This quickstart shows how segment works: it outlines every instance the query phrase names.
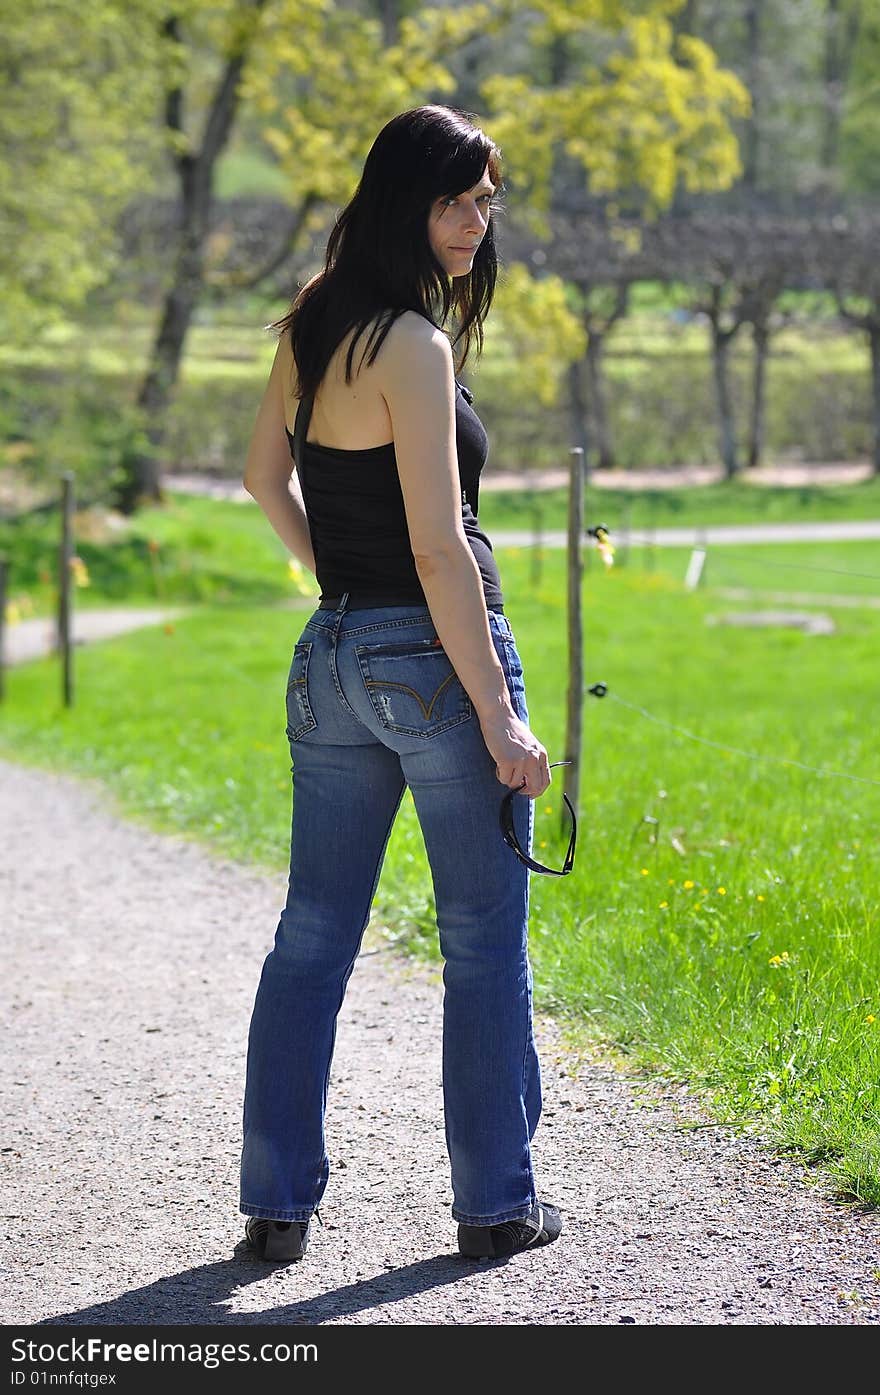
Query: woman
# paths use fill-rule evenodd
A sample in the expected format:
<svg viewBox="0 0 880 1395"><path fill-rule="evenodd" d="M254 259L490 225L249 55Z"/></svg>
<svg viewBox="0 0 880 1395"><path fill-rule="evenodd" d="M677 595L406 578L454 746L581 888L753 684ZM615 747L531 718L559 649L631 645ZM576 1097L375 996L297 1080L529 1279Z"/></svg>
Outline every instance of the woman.
<svg viewBox="0 0 880 1395"><path fill-rule="evenodd" d="M453 350L443 326L454 311L464 362L492 301L497 268L490 208L500 180L499 151L462 112L426 105L393 118L380 132L365 162L361 182L329 237L324 270L305 286L281 322L278 350L248 452L244 483L290 551L318 577L322 598L295 646L286 693L294 789L289 893L257 991L248 1043L240 1201L249 1247L267 1261L300 1259L329 1176L323 1117L338 1013L367 921L388 838L405 786L412 792L431 867L444 969L443 1081L445 1121L460 1252L473 1257L499 1256L550 1243L561 1231L559 1212L536 1196L529 1148L541 1110L540 1072L531 1029L531 973L527 953L528 871L501 836L498 810L509 789L529 796L515 800L518 842L529 847L533 805L550 783L547 752L529 729L522 673L490 544L476 523L479 475L486 453L486 434L454 372ZM289 487L292 454L297 467L293 494Z"/></svg>

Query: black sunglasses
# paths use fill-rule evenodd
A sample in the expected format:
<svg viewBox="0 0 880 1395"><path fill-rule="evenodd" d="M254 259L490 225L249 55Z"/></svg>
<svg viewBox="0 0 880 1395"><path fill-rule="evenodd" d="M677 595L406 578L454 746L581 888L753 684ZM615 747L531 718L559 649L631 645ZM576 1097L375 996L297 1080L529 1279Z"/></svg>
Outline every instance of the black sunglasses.
<svg viewBox="0 0 880 1395"><path fill-rule="evenodd" d="M534 860L521 846L515 832L513 816L513 797L521 791L512 789L502 799L500 814L500 822L504 840L524 865L534 872L552 876L564 876L571 872L573 866L576 842L577 828L575 811L567 795L563 792L562 797L571 817L571 828L569 846L561 869L550 868ZM571 759L552 763L550 769L571 764Z"/></svg>

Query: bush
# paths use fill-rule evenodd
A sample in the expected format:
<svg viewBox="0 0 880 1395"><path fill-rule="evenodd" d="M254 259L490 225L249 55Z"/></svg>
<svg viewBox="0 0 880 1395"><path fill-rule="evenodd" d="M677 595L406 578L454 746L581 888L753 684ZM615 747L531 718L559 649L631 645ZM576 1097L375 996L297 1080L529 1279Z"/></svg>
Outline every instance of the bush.
<svg viewBox="0 0 880 1395"><path fill-rule="evenodd" d="M12 463L49 498L57 495L62 473L73 472L77 501L109 502L128 456L147 444L141 416L126 391L127 385L117 376L29 368L5 374L0 389L0 447L7 463Z"/></svg>

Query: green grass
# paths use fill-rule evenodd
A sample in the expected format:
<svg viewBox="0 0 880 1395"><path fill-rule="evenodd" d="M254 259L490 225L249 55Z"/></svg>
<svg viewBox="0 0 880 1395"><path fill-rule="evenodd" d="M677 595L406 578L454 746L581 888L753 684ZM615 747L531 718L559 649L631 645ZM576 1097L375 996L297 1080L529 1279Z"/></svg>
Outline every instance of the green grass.
<svg viewBox="0 0 880 1395"><path fill-rule="evenodd" d="M76 551L86 565L90 585L76 591L76 603L84 607L120 603L256 603L295 597L299 591L288 571L288 553L255 504L236 505L192 496L170 495L165 505L141 509L131 520L86 516L77 530ZM16 524L0 523L0 549L10 557L10 595L27 596L35 614L46 613L54 603L59 516L50 514ZM306 589L314 595L314 582Z"/></svg>
<svg viewBox="0 0 880 1395"><path fill-rule="evenodd" d="M706 623L732 607L711 591L682 591L684 554L662 552L651 569L631 563L606 574L593 563L586 578L586 681L606 680L608 697L586 701L578 858L570 879L532 878L532 940L537 1006L566 1016L574 1033L614 1044L638 1065L690 1083L723 1120L751 1124L796 1150L844 1194L880 1204L880 936L880 763L876 741L876 668L880 615L866 608L835 611L837 633L815 638L792 630L740 629ZM284 686L290 652L304 618L242 597L238 604L207 608L166 630L149 630L77 652L77 706L61 710L56 661L42 661L8 673L8 696L0 712L0 749L8 756L96 776L113 788L127 812L280 872L285 867L289 824L289 759L284 732ZM547 554L537 582L527 552L501 551L509 611L524 659L533 727L556 760L563 754L565 675L564 575L562 554ZM376 900L375 931L417 955L437 956L427 863L411 802L406 799L392 837ZM559 857L557 788L535 809L538 856ZM867 570L868 544L809 550L812 560ZM227 548L253 576L269 575L256 540L232 533Z"/></svg>
<svg viewBox="0 0 880 1395"><path fill-rule="evenodd" d="M171 493L164 505L141 509L131 520L84 517L77 530L76 550L87 566L90 584L76 594L76 603L84 607L121 603L257 603L297 596L297 585L288 573L287 553L254 503L237 504ZM704 525L725 522L817 521L880 518L880 480L863 484L811 490L763 490L755 486L721 485L692 490L630 495L592 489L587 492L586 519L610 527L619 569L660 569L680 578L686 574L687 551L627 546L627 528ZM768 590L878 593L880 574L877 543L821 544L713 546L706 567L713 584ZM57 514L0 525L0 549L10 560L9 594L27 598L28 613L47 614L55 603L56 554L59 524ZM506 529L532 529L534 495L484 493L479 517L491 536ZM562 490L539 496L544 530L565 528L565 499Z"/></svg>
<svg viewBox="0 0 880 1395"><path fill-rule="evenodd" d="M703 579L710 590L743 589L759 593L789 593L794 596L810 593L816 595L818 604L824 596L863 597L869 605L880 599L880 547L876 541L859 542L714 545L708 548ZM617 570L646 575L658 575L681 581L686 575L692 549L642 546L627 549L619 544L615 557ZM595 552L585 553L588 573L601 567Z"/></svg>
<svg viewBox="0 0 880 1395"><path fill-rule="evenodd" d="M586 525L605 524L621 539L628 528L695 527L726 524L853 521L880 518L880 477L855 484L792 487L765 486L738 480L685 489L634 490L588 485L585 494ZM534 528L538 512L543 530L566 529L568 494L565 488L542 491L483 491L480 498L480 522L490 531Z"/></svg>

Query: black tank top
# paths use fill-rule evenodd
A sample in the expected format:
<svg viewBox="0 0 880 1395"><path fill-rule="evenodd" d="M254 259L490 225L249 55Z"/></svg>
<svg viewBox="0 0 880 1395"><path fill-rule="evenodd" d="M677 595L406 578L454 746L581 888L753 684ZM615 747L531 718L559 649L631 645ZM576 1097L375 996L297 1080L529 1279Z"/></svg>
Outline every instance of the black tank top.
<svg viewBox="0 0 880 1395"><path fill-rule="evenodd" d="M305 440L311 411L311 399L305 398L298 405L294 434L287 430L291 453L296 463L295 442L298 436L303 445L298 470L322 598L352 593L364 598L393 596L401 604L426 604L425 596L418 577L410 543L393 442L359 451L319 445ZM480 475L488 454L488 436L472 405L471 391L456 381L456 439L464 531L479 568L488 609L501 607L503 602L499 574L490 541L477 522Z"/></svg>

